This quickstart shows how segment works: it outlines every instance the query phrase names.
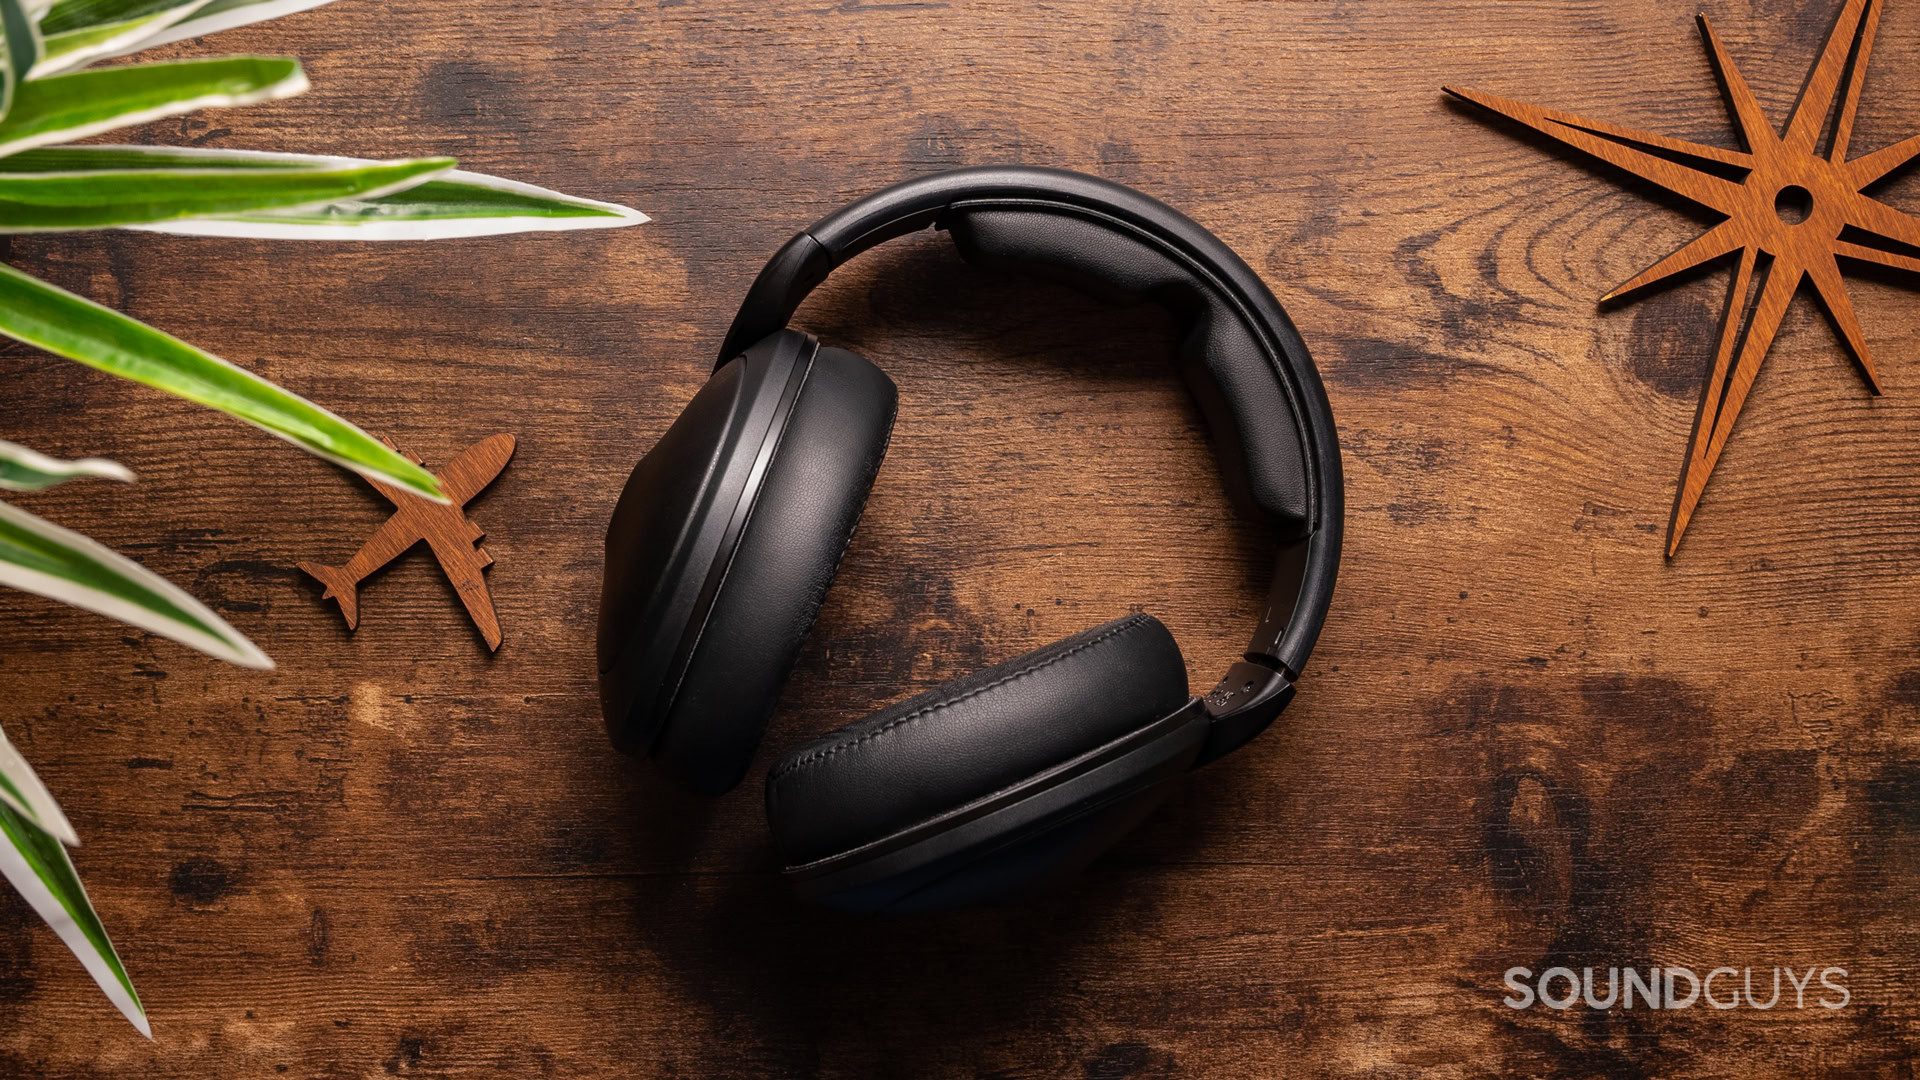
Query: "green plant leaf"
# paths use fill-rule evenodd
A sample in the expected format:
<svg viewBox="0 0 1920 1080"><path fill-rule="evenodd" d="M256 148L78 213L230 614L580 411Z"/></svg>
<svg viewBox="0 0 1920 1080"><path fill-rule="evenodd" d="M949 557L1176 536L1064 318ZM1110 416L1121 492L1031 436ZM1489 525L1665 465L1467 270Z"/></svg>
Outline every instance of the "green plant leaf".
<svg viewBox="0 0 1920 1080"><path fill-rule="evenodd" d="M130 52L162 45L188 38L207 35L323 6L333 0L213 0L204 8L142 40L124 51Z"/></svg>
<svg viewBox="0 0 1920 1080"><path fill-rule="evenodd" d="M292 96L306 90L308 83L297 60L290 58L238 56L203 60L123 66L68 73L22 83L17 89L11 109L0 122L0 156L47 144L72 141L98 133L208 107L234 106Z"/></svg>
<svg viewBox="0 0 1920 1080"><path fill-rule="evenodd" d="M151 1028L138 996L61 842L7 805L0 802L0 871L76 956L109 999L143 1035L151 1039Z"/></svg>
<svg viewBox="0 0 1920 1080"><path fill-rule="evenodd" d="M241 666L270 670L273 662L252 643L203 604L158 575L86 537L53 524L10 504L0 502L0 584L43 596L104 615L163 636Z"/></svg>
<svg viewBox="0 0 1920 1080"><path fill-rule="evenodd" d="M41 57L42 41L34 18L29 14L22 0L0 0L0 30L4 30L8 66L18 80L24 80Z"/></svg>
<svg viewBox="0 0 1920 1080"><path fill-rule="evenodd" d="M43 78L140 49L146 39L203 9L210 0L64 0L52 7L40 27L43 37L43 56L27 76L31 79Z"/></svg>
<svg viewBox="0 0 1920 1080"><path fill-rule="evenodd" d="M36 827L68 845L77 845L79 840L71 824L35 772L7 738L4 731L0 729L0 802L10 807Z"/></svg>
<svg viewBox="0 0 1920 1080"><path fill-rule="evenodd" d="M77 477L98 477L132 483L134 475L123 466L110 460L92 457L69 461L56 459L11 442L0 440L0 489L23 491L41 490Z"/></svg>
<svg viewBox="0 0 1920 1080"><path fill-rule="evenodd" d="M450 171L392 193L257 213L219 214L134 228L177 234L266 238L377 240L431 239L528 231L621 227L648 222L648 216L623 206L575 197L535 186L464 171ZM0 174L66 173L91 171L244 170L283 172L307 170L368 168L382 163L365 159L206 148L95 145L51 147L25 151L0 161Z"/></svg>
<svg viewBox="0 0 1920 1080"><path fill-rule="evenodd" d="M6 69L0 80L0 115L4 115L10 108L19 84L27 79L41 55L41 39L33 18L26 9L22 0L0 0L0 34L4 35L6 58Z"/></svg>
<svg viewBox="0 0 1920 1080"><path fill-rule="evenodd" d="M436 500L445 501L432 475L338 416L206 352L129 317L0 264L0 333L84 364L155 387L244 419L327 460Z"/></svg>
<svg viewBox="0 0 1920 1080"><path fill-rule="evenodd" d="M413 186L452 168L453 158L429 158L384 162L315 159L310 167L272 170L220 165L218 155L201 156L193 165L152 163L145 167L129 167L126 153L93 154L82 148L45 148L0 160L0 232L60 231L147 223L208 214L225 214L306 205L353 197L374 197ZM16 169L20 158L32 155L26 170ZM56 159L64 165L46 169L48 159Z"/></svg>
<svg viewBox="0 0 1920 1080"><path fill-rule="evenodd" d="M53 0L45 3L45 11L38 21L43 36L52 36L85 28L121 22L158 13L180 5L191 0Z"/></svg>
<svg viewBox="0 0 1920 1080"><path fill-rule="evenodd" d="M452 171L391 194L355 198L289 209L205 216L132 227L181 235L373 241L438 239L518 232L625 227L649 221L645 214L616 204L578 198L531 185L464 171ZM296 156L217 150L221 161L237 165L248 158L258 167L288 167L302 160ZM101 149L122 153L133 148L111 147Z"/></svg>

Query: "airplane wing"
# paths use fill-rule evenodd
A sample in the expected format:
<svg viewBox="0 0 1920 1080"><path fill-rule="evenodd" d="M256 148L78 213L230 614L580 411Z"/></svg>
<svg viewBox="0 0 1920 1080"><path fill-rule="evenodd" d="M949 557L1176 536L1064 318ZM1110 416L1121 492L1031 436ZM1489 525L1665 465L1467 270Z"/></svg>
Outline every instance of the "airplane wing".
<svg viewBox="0 0 1920 1080"><path fill-rule="evenodd" d="M400 521L401 516L397 513L388 517L348 562L344 568L356 581L361 580L401 555L425 538L419 530Z"/></svg>
<svg viewBox="0 0 1920 1080"><path fill-rule="evenodd" d="M491 598L486 586L483 571L493 560L481 549L470 545L444 546L430 538L430 544L447 577L492 651L497 649L501 642L501 633Z"/></svg>
<svg viewBox="0 0 1920 1080"><path fill-rule="evenodd" d="M463 451L444 469L437 472L443 490L456 508L463 506L493 481L505 467L515 451L516 441L514 435L503 433L487 437ZM407 499L421 499L418 495L385 482L368 477L368 482L397 507ZM415 464L423 464L416 454L395 449ZM382 438L390 448L394 448L392 441Z"/></svg>
<svg viewBox="0 0 1920 1080"><path fill-rule="evenodd" d="M456 506L462 506L486 488L502 471L516 450L514 435L503 433L490 436L461 452L439 475L446 493Z"/></svg>

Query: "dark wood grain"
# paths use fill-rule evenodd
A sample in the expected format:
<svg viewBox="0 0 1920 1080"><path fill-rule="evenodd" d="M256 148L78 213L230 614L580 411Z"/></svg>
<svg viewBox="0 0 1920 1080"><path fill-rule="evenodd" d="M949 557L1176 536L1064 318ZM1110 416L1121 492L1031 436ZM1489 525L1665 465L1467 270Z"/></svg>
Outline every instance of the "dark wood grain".
<svg viewBox="0 0 1920 1080"><path fill-rule="evenodd" d="M380 615L349 636L294 563L357 545L385 513L365 485L238 423L21 348L0 354L4 435L60 455L110 454L140 473L132 488L71 485L20 501L134 555L205 599L281 663L250 673L29 597L0 595L1 718L87 841L75 857L153 1015L153 1044L130 1032L22 904L0 898L0 1075L44 1078L821 1076L1911 1076L1920 1035L1920 367L1920 312L1897 280L1854 285L1885 395L1869 399L1807 297L1791 305L1682 559L1663 561L1661 534L1727 283L1708 274L1616 311L1592 299L1700 231L1684 207L1470 118L1437 89L1455 82L1728 148L1735 145L1685 7L1647 3L617 4L350 0L217 42L306 56L316 89L298 100L157 125L153 141L366 154L457 153L465 165L639 206L658 220L637 230L395 246L317 246L111 234L18 238L11 259L272 377L435 461L496 430L520 435L516 462L478 501L506 645L489 657L425 555L400 560L379 582ZM1275 286L1323 366L1345 447L1350 513L1339 595L1297 703L1265 738L1201 775L1068 891L1023 908L868 924L793 907L772 870L756 783L712 804L678 795L608 748L597 714L590 644L604 522L630 466L690 397L759 262L798 226L880 184L948 165L1008 161L1074 166L1155 192L1222 235ZM1170 373L1168 321L984 275L926 234L853 265L802 312L803 325L886 366L903 391L893 450L761 757L900 697L1138 607L1169 623L1200 685L1225 667L1255 618L1263 535L1231 517L1192 408ZM1557 964L1846 967L1848 1008L1604 1013L1506 1008L1501 972ZM1784 116L1833 16L1833 0L1709 0L1704 7L1765 108ZM1853 140L1864 151L1909 135L1920 104L1920 1L1888 0ZM1876 190L1892 206L1920 206L1909 175Z"/></svg>

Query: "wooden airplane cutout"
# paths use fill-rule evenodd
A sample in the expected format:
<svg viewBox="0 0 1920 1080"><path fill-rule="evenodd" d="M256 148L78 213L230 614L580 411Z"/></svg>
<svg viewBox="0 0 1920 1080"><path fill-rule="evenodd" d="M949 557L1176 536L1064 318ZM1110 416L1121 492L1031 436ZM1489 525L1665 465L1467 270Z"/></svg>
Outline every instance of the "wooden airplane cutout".
<svg viewBox="0 0 1920 1080"><path fill-rule="evenodd" d="M357 587L364 579L425 540L490 648L497 651L502 636L482 572L494 562L478 543L485 531L466 516L464 506L497 478L515 451L515 436L503 433L490 436L460 453L436 478L451 503L439 504L377 480L369 480L397 509L343 567L302 562L298 568L327 586L322 597L336 599L350 631L357 627ZM403 453L414 464L424 464L416 454Z"/></svg>

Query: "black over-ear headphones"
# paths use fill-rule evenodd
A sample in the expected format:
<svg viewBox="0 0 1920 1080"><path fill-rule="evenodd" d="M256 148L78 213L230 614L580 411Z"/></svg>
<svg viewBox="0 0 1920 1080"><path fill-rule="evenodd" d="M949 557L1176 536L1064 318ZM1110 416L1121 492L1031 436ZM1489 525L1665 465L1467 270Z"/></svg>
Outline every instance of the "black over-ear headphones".
<svg viewBox="0 0 1920 1080"><path fill-rule="evenodd" d="M1181 367L1209 425L1231 500L1278 532L1282 543L1268 601L1247 651L1205 699L1189 697L1185 661L1163 624L1146 614L1120 619L906 700L792 751L768 775L765 806L783 868L803 898L851 910L920 910L989 901L1088 861L1146 814L1182 772L1234 750L1265 728L1287 703L1324 621L1335 582L1344 514L1340 453L1326 393L1299 334L1262 280L1215 236L1168 206L1126 187L1072 172L1020 166L961 169L899 183L836 212L787 242L760 273L725 338L716 371L632 473L611 519L598 636L602 709L617 747L646 755L696 793L722 794L742 778L850 539L889 441L897 400L893 380L866 360L786 327L802 300L840 264L881 242L931 225L949 232L968 262L1068 283L1110 302L1158 301L1182 327Z"/></svg>

